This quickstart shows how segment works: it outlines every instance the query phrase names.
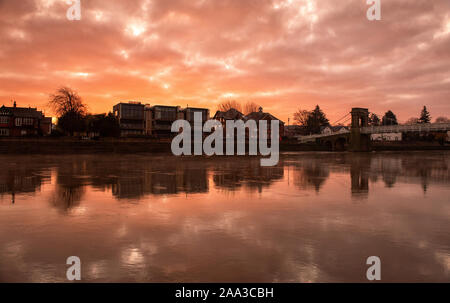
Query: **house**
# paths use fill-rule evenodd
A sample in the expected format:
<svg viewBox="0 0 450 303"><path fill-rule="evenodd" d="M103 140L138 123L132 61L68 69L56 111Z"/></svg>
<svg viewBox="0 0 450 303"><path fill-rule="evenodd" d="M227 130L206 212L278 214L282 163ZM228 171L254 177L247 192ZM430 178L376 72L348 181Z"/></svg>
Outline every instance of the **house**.
<svg viewBox="0 0 450 303"><path fill-rule="evenodd" d="M117 118L119 122L120 130L120 135L123 137L137 135L145 135L145 127L144 110L145 106L139 102L130 102L128 103L119 103L113 107L113 113Z"/></svg>
<svg viewBox="0 0 450 303"><path fill-rule="evenodd" d="M259 111L251 113L245 116L240 112L236 109L232 108L227 111L217 111L213 119L217 120L221 122L226 131L226 121L230 120L234 121L238 120L242 120L245 122L249 120L254 120L259 127L259 121L263 120L267 121L267 134L268 138L271 138L271 120L279 120L279 137L281 138L284 134L284 122L283 122L269 113L265 113L260 106ZM249 132L246 130L247 134Z"/></svg>
<svg viewBox="0 0 450 303"><path fill-rule="evenodd" d="M0 136L25 136L50 135L52 127L52 117L45 117L43 113L35 108L17 107L15 100L13 107L7 107L3 105L0 109Z"/></svg>
<svg viewBox="0 0 450 303"><path fill-rule="evenodd" d="M225 124L227 120L234 120L232 121L241 120L245 120L244 115L239 111L233 108L232 108L227 111L217 111L213 118L213 119L217 120L222 123L222 124L225 128Z"/></svg>
<svg viewBox="0 0 450 303"><path fill-rule="evenodd" d="M267 133L267 137L271 139L271 121L276 120L280 121L279 122L279 138L283 137L284 135L284 122L269 113L267 113L263 112L263 108L259 106L259 110L257 112L253 112L245 116L245 120L255 120L258 126L259 126L259 121L263 120L267 121L267 129L268 127Z"/></svg>
<svg viewBox="0 0 450 303"><path fill-rule="evenodd" d="M322 126L321 129L321 134L327 135L344 133L348 133L349 131L349 129L347 127L340 125L336 126Z"/></svg>
<svg viewBox="0 0 450 303"><path fill-rule="evenodd" d="M384 133L382 134L372 134L371 136L371 140L374 141L402 141L402 133Z"/></svg>

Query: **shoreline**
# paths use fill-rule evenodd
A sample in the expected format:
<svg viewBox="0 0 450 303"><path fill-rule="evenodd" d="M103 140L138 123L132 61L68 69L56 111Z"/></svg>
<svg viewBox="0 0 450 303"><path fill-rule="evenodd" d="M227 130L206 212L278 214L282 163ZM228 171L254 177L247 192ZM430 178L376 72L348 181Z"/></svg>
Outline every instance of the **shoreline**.
<svg viewBox="0 0 450 303"><path fill-rule="evenodd" d="M68 138L0 138L0 154L48 154L52 155L59 154L130 154L144 153L172 154L170 141L158 141L153 139L115 138L107 138L99 140L84 140ZM388 143L385 142L372 144L372 151L376 152L381 151L429 151L450 150L450 144L440 145L438 143L418 142L392 142ZM312 144L302 144L280 143L280 152L331 152L325 147Z"/></svg>

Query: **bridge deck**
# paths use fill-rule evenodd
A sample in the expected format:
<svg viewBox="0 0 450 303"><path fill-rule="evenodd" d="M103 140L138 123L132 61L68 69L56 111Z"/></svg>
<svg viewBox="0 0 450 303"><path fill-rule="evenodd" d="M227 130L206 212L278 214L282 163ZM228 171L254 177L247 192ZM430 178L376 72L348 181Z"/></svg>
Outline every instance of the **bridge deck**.
<svg viewBox="0 0 450 303"><path fill-rule="evenodd" d="M428 123L426 124L400 125L384 126L370 126L361 128L361 133L366 134L392 133L415 132L443 131L450 131L450 123Z"/></svg>
<svg viewBox="0 0 450 303"><path fill-rule="evenodd" d="M416 132L444 131L450 131L450 123L429 123L427 124L401 125L381 126L370 126L361 128L361 134L370 134L393 133ZM306 142L313 142L319 138L324 138L342 135L349 134L349 132L336 132L338 133L326 134L320 134L305 136L296 136L297 140L303 143Z"/></svg>

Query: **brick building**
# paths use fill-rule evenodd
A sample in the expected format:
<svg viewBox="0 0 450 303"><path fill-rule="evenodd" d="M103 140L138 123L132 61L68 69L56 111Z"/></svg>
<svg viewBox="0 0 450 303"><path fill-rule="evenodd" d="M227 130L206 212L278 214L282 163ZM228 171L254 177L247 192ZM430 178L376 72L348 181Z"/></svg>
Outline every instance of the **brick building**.
<svg viewBox="0 0 450 303"><path fill-rule="evenodd" d="M35 108L27 107L29 108L22 107L18 107L15 101L13 107L7 107L3 105L0 109L0 136L12 137L27 136L45 136L51 134L52 122L51 117L45 117L43 113Z"/></svg>

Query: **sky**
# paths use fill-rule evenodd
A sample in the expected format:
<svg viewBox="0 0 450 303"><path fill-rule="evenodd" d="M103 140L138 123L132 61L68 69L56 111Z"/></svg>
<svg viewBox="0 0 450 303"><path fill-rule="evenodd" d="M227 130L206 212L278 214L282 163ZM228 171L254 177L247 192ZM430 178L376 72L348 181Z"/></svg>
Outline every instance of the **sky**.
<svg viewBox="0 0 450 303"><path fill-rule="evenodd" d="M69 86L78 92L92 113L110 112L114 104L131 100L151 104L207 107L214 113L219 103L226 100L235 100L242 103L255 102L285 122L299 109L311 110L318 103L332 122L347 114L354 107L364 107L380 115L392 109L401 122L418 116L423 106L427 105L433 118L450 115L450 0L381 0L381 21L369 21L365 15L369 7L365 0L116 0L81 0L81 20L69 21L65 15L70 6L65 0L0 0L0 105L11 106L14 98L19 106L32 106L45 110L48 115L54 114L48 106L49 95L62 86Z"/></svg>

